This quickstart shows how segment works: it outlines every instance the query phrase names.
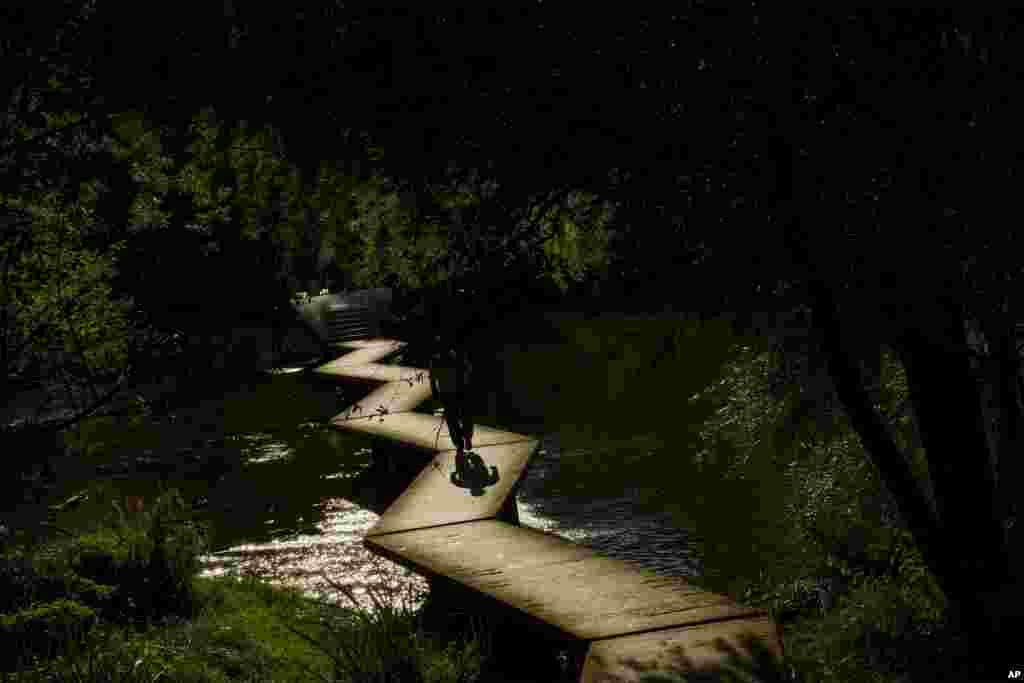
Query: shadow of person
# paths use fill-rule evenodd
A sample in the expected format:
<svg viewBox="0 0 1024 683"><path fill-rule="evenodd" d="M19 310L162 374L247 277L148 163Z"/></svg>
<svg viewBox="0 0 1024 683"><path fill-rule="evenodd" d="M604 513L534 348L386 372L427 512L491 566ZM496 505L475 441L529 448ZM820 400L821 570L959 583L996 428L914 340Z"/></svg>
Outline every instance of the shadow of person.
<svg viewBox="0 0 1024 683"><path fill-rule="evenodd" d="M476 452L459 450L456 454L455 459L456 470L450 474L450 478L453 484L461 488L469 488L472 496L483 496L485 488L494 484L499 480L498 468L492 465L489 470L480 456Z"/></svg>

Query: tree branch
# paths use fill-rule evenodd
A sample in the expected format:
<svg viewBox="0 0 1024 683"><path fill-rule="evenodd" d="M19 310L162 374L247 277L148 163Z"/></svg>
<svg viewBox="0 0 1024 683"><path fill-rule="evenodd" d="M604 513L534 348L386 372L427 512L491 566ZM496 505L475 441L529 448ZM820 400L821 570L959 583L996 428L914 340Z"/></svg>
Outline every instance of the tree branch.
<svg viewBox="0 0 1024 683"><path fill-rule="evenodd" d="M46 428L51 428L55 431L62 431L94 414L103 406L113 400L113 399L121 389L130 374L127 369L122 373L115 385L105 393L98 396L91 405L65 420L55 420L45 423Z"/></svg>

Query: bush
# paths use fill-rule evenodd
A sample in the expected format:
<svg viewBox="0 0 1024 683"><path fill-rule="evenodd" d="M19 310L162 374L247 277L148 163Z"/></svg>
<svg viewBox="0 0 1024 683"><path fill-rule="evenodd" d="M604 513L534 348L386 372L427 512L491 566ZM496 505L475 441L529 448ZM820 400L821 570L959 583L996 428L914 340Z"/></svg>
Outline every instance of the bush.
<svg viewBox="0 0 1024 683"><path fill-rule="evenodd" d="M0 637L2 641L0 648L0 662L6 671L22 666L28 661L40 658L50 658L64 650L69 643L80 641L98 621L98 616L92 608L70 599L60 599L7 614L0 615Z"/></svg>
<svg viewBox="0 0 1024 683"><path fill-rule="evenodd" d="M324 653L332 662L332 680L374 683L467 683L480 671L482 659L481 643L479 639L442 645L439 640L429 637L420 629L411 603L414 596L407 594L403 603L396 605L393 600L381 600L372 588L367 588L374 605L372 610L365 611L349 588L331 581L325 574L324 579L351 602L355 609L343 610L331 605L325 605L316 622L327 627L323 639L314 638L296 624L285 624L289 630Z"/></svg>
<svg viewBox="0 0 1024 683"><path fill-rule="evenodd" d="M170 616L193 616L198 605L193 589L193 579L200 567L199 559L206 547L206 531L184 515L186 507L177 491L171 490L161 495L148 511L128 516L118 503L113 503L118 516L111 528L81 536L66 547L65 562L73 573L102 584L108 584L117 587L116 602L122 616L144 622Z"/></svg>
<svg viewBox="0 0 1024 683"><path fill-rule="evenodd" d="M36 599L37 593L49 593L52 589L37 573L33 564L25 552L21 551L11 551L4 554L0 561L0 612L7 613L15 611L29 604Z"/></svg>
<svg viewBox="0 0 1024 683"><path fill-rule="evenodd" d="M51 602L58 599L68 597L91 607L102 610L106 608L114 591L113 587L102 584L69 571L64 567L45 558L32 558L23 551L11 551L0 557L0 613L11 614L35 604Z"/></svg>
<svg viewBox="0 0 1024 683"><path fill-rule="evenodd" d="M114 629L99 625L82 642L53 659L22 669L8 679L20 683L37 683L57 681L72 681L78 683L92 683L101 681L125 683L150 683L163 680L184 683L222 683L228 679L219 671L202 665L190 644L174 638L172 633L152 631L146 634L133 633L129 630ZM267 680L252 678L243 680Z"/></svg>
<svg viewBox="0 0 1024 683"><path fill-rule="evenodd" d="M160 496L149 511L129 516L115 503L116 517L105 527L67 540L63 539L29 549L9 549L0 559L0 612L10 613L38 602L47 602L64 597L70 597L99 610L105 619L142 623L170 616L191 616L197 609L192 580L200 568L199 558L205 550L206 531L183 514L185 507L176 491L170 491Z"/></svg>
<svg viewBox="0 0 1024 683"><path fill-rule="evenodd" d="M100 620L137 625L147 624L173 617L193 617L198 611L198 600L193 587L201 553L205 550L205 533L182 513L185 506L175 491L170 491L157 498L150 512L129 517L115 504L117 516L107 527L73 538L27 548L9 548L0 558L0 663L9 670L71 652Z"/></svg>
<svg viewBox="0 0 1024 683"><path fill-rule="evenodd" d="M728 476L742 477L752 459L768 458L786 473L788 486L783 561L747 579L742 600L765 607L786 627L786 661L801 673L800 680L888 681L941 680L942 668L952 670L959 641L945 625L947 602L898 514L880 476L842 412L830 383L808 354L771 354L748 348L726 367L724 378L694 399L713 398L719 408L702 427L703 446L698 458L729 457ZM877 386L872 389L877 407L928 494L928 475L910 415L905 373L891 354L884 354Z"/></svg>

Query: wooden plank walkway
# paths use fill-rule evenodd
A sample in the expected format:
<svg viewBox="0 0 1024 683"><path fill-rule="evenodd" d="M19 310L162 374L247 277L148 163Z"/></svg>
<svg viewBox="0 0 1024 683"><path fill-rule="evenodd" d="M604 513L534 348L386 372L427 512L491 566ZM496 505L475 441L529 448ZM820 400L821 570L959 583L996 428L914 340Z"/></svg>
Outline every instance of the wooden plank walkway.
<svg viewBox="0 0 1024 683"><path fill-rule="evenodd" d="M605 557L595 551L547 533L501 521L499 513L523 477L539 442L530 436L479 425L474 430L473 445L493 479L473 489L453 475L455 452L443 418L412 411L432 394L427 370L378 363L402 348L402 343L379 338L335 345L350 352L318 368L316 373L344 380L381 383L375 390L330 421L335 427L384 438L436 454L431 461L387 509L363 541L368 549L429 577L444 577L495 599L553 628L567 639L588 643L581 682L640 681L640 674L676 671L684 664L694 671L725 663L729 646L744 655L744 644L752 639L780 659L783 653L780 632L764 611L740 606L726 596L709 592L679 579L663 577L629 563Z"/></svg>

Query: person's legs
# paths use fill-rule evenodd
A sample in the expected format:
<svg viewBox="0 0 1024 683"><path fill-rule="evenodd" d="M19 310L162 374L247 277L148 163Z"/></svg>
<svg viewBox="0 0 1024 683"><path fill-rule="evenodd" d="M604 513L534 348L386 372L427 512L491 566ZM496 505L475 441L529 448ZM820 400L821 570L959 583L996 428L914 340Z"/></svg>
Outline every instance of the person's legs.
<svg viewBox="0 0 1024 683"><path fill-rule="evenodd" d="M458 354L456 359L459 377L457 395L454 399L458 406L458 416L460 421L461 433L464 446L467 451L472 449L472 440L474 428L472 417L472 406L473 380L472 365L466 352L463 348Z"/></svg>
<svg viewBox="0 0 1024 683"><path fill-rule="evenodd" d="M461 423L461 436L464 447L467 451L472 450L472 440L474 427L471 415L468 409L467 402L464 397L460 397L460 402L459 419Z"/></svg>
<svg viewBox="0 0 1024 683"><path fill-rule="evenodd" d="M463 427L463 419L457 399L450 396L444 406L444 415L448 427L450 439L459 454L467 449L466 442L466 438Z"/></svg>

